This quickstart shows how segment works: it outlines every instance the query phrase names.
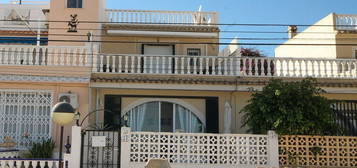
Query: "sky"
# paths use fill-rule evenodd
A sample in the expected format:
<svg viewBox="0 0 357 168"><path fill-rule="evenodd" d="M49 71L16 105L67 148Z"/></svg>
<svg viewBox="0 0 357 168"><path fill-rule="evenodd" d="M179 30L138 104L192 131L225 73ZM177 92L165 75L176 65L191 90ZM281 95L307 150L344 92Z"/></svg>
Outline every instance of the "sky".
<svg viewBox="0 0 357 168"><path fill-rule="evenodd" d="M107 8L116 9L131 9L154 10L168 10L191 11L196 11L201 4L203 11L214 11L219 13L219 23L230 23L241 24L245 23L284 24L304 24L311 25L330 13L334 12L338 14L357 14L356 5L357 7L357 0L273 0L107 0ZM238 42L245 43L261 42L270 43L281 43L285 40L275 41L255 41L239 40L239 38L259 38L270 37L287 38L287 33L271 34L224 33L222 31L221 36L223 38L231 38L238 37ZM237 26L220 26L220 30L225 31L287 31L287 27L259 27ZM245 47L252 47L261 50L266 56L274 56L274 48L277 46L242 46ZM299 31L304 30L304 27L298 27ZM7 2L10 0L0 0L0 2ZM231 40L221 40L221 42L228 42Z"/></svg>

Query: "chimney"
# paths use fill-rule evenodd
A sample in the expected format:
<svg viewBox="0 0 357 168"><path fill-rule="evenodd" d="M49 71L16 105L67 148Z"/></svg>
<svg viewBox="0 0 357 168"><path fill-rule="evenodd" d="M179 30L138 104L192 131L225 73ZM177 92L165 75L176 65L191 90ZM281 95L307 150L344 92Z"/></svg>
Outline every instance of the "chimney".
<svg viewBox="0 0 357 168"><path fill-rule="evenodd" d="M294 37L295 35L296 37L297 31L297 26L293 25L289 25L291 26L288 26L288 38L290 39Z"/></svg>

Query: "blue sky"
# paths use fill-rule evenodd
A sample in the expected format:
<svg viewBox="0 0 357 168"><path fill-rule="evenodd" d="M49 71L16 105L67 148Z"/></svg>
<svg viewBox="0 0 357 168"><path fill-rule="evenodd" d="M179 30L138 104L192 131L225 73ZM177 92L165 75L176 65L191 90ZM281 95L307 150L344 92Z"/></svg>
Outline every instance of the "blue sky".
<svg viewBox="0 0 357 168"><path fill-rule="evenodd" d="M134 9L157 10L197 10L200 4L202 5L204 11L215 11L220 13L219 22L221 23L271 23L294 24L312 24L330 13L334 12L340 14L357 14L356 5L357 7L357 0L275 0L196 0L107 0L107 8L122 9ZM221 26L221 30L256 31L286 31L287 27L258 27L236 26ZM254 34L232 33L221 33L221 37L271 37L279 37L283 38L287 37L287 34ZM267 56L274 56L274 49L276 46L267 47L261 46L247 46L257 48L263 51ZM266 41L244 41L242 40L238 42L268 42ZM267 41L274 43L280 43L284 41ZM227 40L223 40L220 42L228 42ZM6 2L9 0L0 0Z"/></svg>

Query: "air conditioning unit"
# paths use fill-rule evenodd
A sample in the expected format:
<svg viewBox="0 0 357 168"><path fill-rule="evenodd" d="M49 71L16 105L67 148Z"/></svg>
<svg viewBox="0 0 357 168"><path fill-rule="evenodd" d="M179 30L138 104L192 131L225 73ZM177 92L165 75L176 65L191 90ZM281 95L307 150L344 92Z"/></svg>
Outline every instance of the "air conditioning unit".
<svg viewBox="0 0 357 168"><path fill-rule="evenodd" d="M59 102L66 102L71 104L73 108L77 109L79 106L78 99L78 95L73 93L60 93L58 99Z"/></svg>

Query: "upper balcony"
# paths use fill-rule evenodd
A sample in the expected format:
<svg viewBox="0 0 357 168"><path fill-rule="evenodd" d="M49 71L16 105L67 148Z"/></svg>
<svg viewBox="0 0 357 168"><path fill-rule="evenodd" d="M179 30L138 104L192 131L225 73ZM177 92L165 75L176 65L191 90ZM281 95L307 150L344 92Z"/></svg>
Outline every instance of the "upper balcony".
<svg viewBox="0 0 357 168"><path fill-rule="evenodd" d="M112 76L123 75L141 75L177 77L182 76L186 76L203 78L226 77L275 78L299 78L312 77L322 79L357 79L357 59L324 59L302 58L281 58L259 57L211 56L164 55L139 55L117 54L112 55L108 54L98 54L97 47L81 46L22 46L4 45L0 47L0 75L12 75L17 74L63 76L84 76L89 77L92 73L102 77L106 75Z"/></svg>
<svg viewBox="0 0 357 168"><path fill-rule="evenodd" d="M105 14L106 12L106 21L115 24L135 23L140 24L151 24L186 25L192 26L193 25L214 25L218 23L218 15L216 12L186 11L170 11L148 10L126 10L106 9Z"/></svg>
<svg viewBox="0 0 357 168"><path fill-rule="evenodd" d="M154 55L109 55L103 54L98 56L93 67L93 73L108 74L124 74L128 75L133 74L180 76L223 77L261 77L294 78L303 78L308 77L334 79L357 79L357 60L353 59L324 59L302 58L281 58L259 57L236 57L202 56Z"/></svg>
<svg viewBox="0 0 357 168"><path fill-rule="evenodd" d="M344 15L336 14L335 17L335 29L338 30L352 31L356 31L357 29L357 15Z"/></svg>
<svg viewBox="0 0 357 168"><path fill-rule="evenodd" d="M11 75L9 76L17 75L24 76L22 75L35 76L40 76L71 77L80 77L89 78L91 69L92 61L92 54L97 52L90 47L84 46L40 46L22 45L24 46L16 45L0 45L0 75Z"/></svg>

